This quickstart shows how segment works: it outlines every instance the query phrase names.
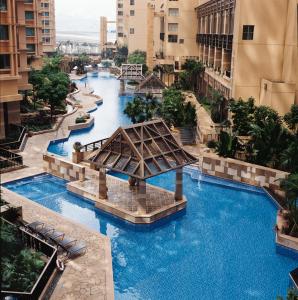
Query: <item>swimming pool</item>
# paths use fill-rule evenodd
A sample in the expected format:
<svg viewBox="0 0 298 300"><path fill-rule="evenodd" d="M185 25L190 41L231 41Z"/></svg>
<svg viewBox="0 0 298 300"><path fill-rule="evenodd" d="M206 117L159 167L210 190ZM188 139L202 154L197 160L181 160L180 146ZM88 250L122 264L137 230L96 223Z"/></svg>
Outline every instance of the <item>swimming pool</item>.
<svg viewBox="0 0 298 300"><path fill-rule="evenodd" d="M65 216L81 223L106 235L111 239L115 290L115 299L169 300L184 299L276 299L276 295L284 295L289 283L288 273L298 265L296 260L276 253L273 228L276 216L276 208L271 199L260 189L207 176L186 168L187 172L184 176L184 191L188 201L186 212L153 226L131 225L102 213L90 202L66 191L65 185L66 181L47 174L12 182L4 185L9 189L24 196ZM148 182L174 191L175 173L170 172L148 180Z"/></svg>
<svg viewBox="0 0 298 300"><path fill-rule="evenodd" d="M132 95L120 96L119 97L120 81L113 77L87 77L79 81L79 84L87 84L94 89L95 94L100 95L103 99L103 103L94 111L90 114L96 119L93 127L77 131L72 131L68 139L56 142L51 142L48 148L48 151L61 156L71 157L74 142L78 141L85 144L108 137L120 126L130 124L130 120L123 113L127 102L131 101Z"/></svg>

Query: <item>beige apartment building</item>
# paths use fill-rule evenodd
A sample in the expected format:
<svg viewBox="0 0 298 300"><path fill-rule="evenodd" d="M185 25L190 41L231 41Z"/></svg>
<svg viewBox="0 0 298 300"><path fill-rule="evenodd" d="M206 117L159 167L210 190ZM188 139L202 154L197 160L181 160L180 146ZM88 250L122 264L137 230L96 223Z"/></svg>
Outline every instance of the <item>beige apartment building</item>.
<svg viewBox="0 0 298 300"><path fill-rule="evenodd" d="M200 49L199 53L200 59L206 66L204 77L204 89L206 93L210 87L221 91L228 100L230 97L247 99L249 97L255 98L256 104L270 106L275 109L281 114L288 112L291 105L298 102L298 63L297 40L298 35L297 28L298 19L297 14L298 0L292 0L201 0L196 8L198 19L198 30L197 41Z"/></svg>
<svg viewBox="0 0 298 300"><path fill-rule="evenodd" d="M117 17L118 43L126 44L130 52L139 49L147 52L147 62L150 69L157 65L164 66L173 65L174 75L167 77L167 84L171 84L177 75L186 59L192 58L197 59L204 63L206 67L204 77L203 92L208 93L209 87L220 91L227 98L243 98L254 97L257 105L269 105L283 114L288 111L291 105L298 102L298 97L297 18L297 0L154 0L118 0Z"/></svg>
<svg viewBox="0 0 298 300"><path fill-rule="evenodd" d="M42 32L43 52L46 54L50 55L54 52L56 51L56 35L55 14L55 0L41 0L40 3L40 16L41 20Z"/></svg>
<svg viewBox="0 0 298 300"><path fill-rule="evenodd" d="M40 0L0 0L0 17L1 21L0 30L0 139L5 137L8 130L8 124L20 124L20 100L22 100L22 95L26 90L30 90L32 87L28 82L28 73L30 70L29 66L37 68L41 67L43 51L41 33L41 26L39 14L40 4Z"/></svg>

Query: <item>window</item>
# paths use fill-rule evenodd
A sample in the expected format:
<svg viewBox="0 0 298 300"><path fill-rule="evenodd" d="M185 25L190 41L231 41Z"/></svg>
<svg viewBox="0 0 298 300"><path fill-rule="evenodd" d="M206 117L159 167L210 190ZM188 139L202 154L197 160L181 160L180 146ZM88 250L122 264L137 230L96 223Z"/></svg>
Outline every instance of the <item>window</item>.
<svg viewBox="0 0 298 300"><path fill-rule="evenodd" d="M134 34L134 28L130 28L130 34Z"/></svg>
<svg viewBox="0 0 298 300"><path fill-rule="evenodd" d="M25 11L25 19L28 20L33 20L34 19L34 15L33 11Z"/></svg>
<svg viewBox="0 0 298 300"><path fill-rule="evenodd" d="M135 11L134 10L130 10L130 16L134 16L135 15Z"/></svg>
<svg viewBox="0 0 298 300"><path fill-rule="evenodd" d="M49 3L41 3L41 7L44 8L48 8L49 7Z"/></svg>
<svg viewBox="0 0 298 300"><path fill-rule="evenodd" d="M50 43L50 37L43 37L42 41L43 39L43 43L48 44Z"/></svg>
<svg viewBox="0 0 298 300"><path fill-rule="evenodd" d="M10 55L8 54L0 54L0 69L9 69L10 67Z"/></svg>
<svg viewBox="0 0 298 300"><path fill-rule="evenodd" d="M9 38L8 25L0 25L0 40L9 40Z"/></svg>
<svg viewBox="0 0 298 300"><path fill-rule="evenodd" d="M135 5L135 0L130 0L130 5Z"/></svg>
<svg viewBox="0 0 298 300"><path fill-rule="evenodd" d="M44 12L43 11L42 16L44 16L48 17L49 16L49 12Z"/></svg>
<svg viewBox="0 0 298 300"><path fill-rule="evenodd" d="M242 40L253 40L254 34L254 25L243 25L243 33Z"/></svg>
<svg viewBox="0 0 298 300"><path fill-rule="evenodd" d="M42 20L42 25L47 26L50 24L49 21L50 20Z"/></svg>
<svg viewBox="0 0 298 300"><path fill-rule="evenodd" d="M173 32L178 32L178 23L168 23L168 31Z"/></svg>
<svg viewBox="0 0 298 300"><path fill-rule="evenodd" d="M179 16L179 9L177 8L169 8L168 14L170 15L168 16Z"/></svg>
<svg viewBox="0 0 298 300"><path fill-rule="evenodd" d="M7 0L0 0L0 11L7 11Z"/></svg>
<svg viewBox="0 0 298 300"><path fill-rule="evenodd" d="M184 39L179 39L179 43L182 44L184 44Z"/></svg>
<svg viewBox="0 0 298 300"><path fill-rule="evenodd" d="M123 37L123 33L121 32L119 32L118 35L118 37Z"/></svg>
<svg viewBox="0 0 298 300"><path fill-rule="evenodd" d="M123 16L123 11L118 11L118 16Z"/></svg>
<svg viewBox="0 0 298 300"><path fill-rule="evenodd" d="M33 3L33 0L25 0L24 3L31 4Z"/></svg>
<svg viewBox="0 0 298 300"><path fill-rule="evenodd" d="M178 39L178 36L176 35L168 35L168 42L171 43L177 43Z"/></svg>
<svg viewBox="0 0 298 300"><path fill-rule="evenodd" d="M26 27L26 36L30 37L31 36L35 36L35 29L30 27Z"/></svg>
<svg viewBox="0 0 298 300"><path fill-rule="evenodd" d="M123 8L123 3L118 3L118 8Z"/></svg>
<svg viewBox="0 0 298 300"><path fill-rule="evenodd" d="M35 44L27 44L26 47L28 52L35 52Z"/></svg>
<svg viewBox="0 0 298 300"><path fill-rule="evenodd" d="M50 29L42 29L42 33L45 34L49 34L50 33Z"/></svg>

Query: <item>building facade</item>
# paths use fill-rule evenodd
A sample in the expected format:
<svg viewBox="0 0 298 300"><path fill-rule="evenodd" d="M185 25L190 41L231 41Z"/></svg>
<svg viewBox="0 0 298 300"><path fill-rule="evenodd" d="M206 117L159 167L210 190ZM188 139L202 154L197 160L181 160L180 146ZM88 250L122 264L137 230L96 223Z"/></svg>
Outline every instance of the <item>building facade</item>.
<svg viewBox="0 0 298 300"><path fill-rule="evenodd" d="M0 17L1 21L0 30L0 139L4 138L8 132L9 124L16 124L20 123L20 102L24 93L32 88L28 81L28 74L31 66L35 68L40 68L42 64L43 47L42 43L41 22L39 13L40 7L40 0L0 0Z"/></svg>
<svg viewBox="0 0 298 300"><path fill-rule="evenodd" d="M292 0L208 0L201 0L196 8L198 20L198 27L197 42L199 46L199 58L206 66L203 89L206 94L211 87L218 90L228 99L232 97L236 99L253 97L258 105L267 105L278 111L282 115L289 111L291 105L298 102L298 76L297 27L298 19L297 14L298 0Z"/></svg>
<svg viewBox="0 0 298 300"><path fill-rule="evenodd" d="M50 55L56 51L56 35L55 14L55 0L41 0L40 3L40 12L42 31L43 52L46 54Z"/></svg>

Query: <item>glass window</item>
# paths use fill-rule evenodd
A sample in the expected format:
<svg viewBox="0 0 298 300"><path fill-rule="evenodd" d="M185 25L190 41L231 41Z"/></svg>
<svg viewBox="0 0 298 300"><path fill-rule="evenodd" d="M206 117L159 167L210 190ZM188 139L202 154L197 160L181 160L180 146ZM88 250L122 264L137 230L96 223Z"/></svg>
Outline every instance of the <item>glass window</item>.
<svg viewBox="0 0 298 300"><path fill-rule="evenodd" d="M35 44L27 44L26 47L28 52L35 52Z"/></svg>
<svg viewBox="0 0 298 300"><path fill-rule="evenodd" d="M134 16L135 15L135 11L134 10L130 10L130 16Z"/></svg>
<svg viewBox="0 0 298 300"><path fill-rule="evenodd" d="M130 34L134 34L134 28L130 28Z"/></svg>
<svg viewBox="0 0 298 300"><path fill-rule="evenodd" d="M130 5L135 5L135 1L134 0L130 0Z"/></svg>
<svg viewBox="0 0 298 300"><path fill-rule="evenodd" d="M178 36L176 35L168 35L168 42L173 43L177 43L178 40Z"/></svg>
<svg viewBox="0 0 298 300"><path fill-rule="evenodd" d="M48 26L49 24L49 20L42 20L42 25Z"/></svg>
<svg viewBox="0 0 298 300"><path fill-rule="evenodd" d="M34 18L34 12L32 11L25 11L25 19L28 20L33 20Z"/></svg>
<svg viewBox="0 0 298 300"><path fill-rule="evenodd" d="M10 67L10 55L8 54L0 54L0 69L9 69Z"/></svg>
<svg viewBox="0 0 298 300"><path fill-rule="evenodd" d="M8 25L0 25L0 40L9 40L9 36Z"/></svg>
<svg viewBox="0 0 298 300"><path fill-rule="evenodd" d="M35 29L30 27L26 27L26 36L35 36Z"/></svg>
<svg viewBox="0 0 298 300"><path fill-rule="evenodd" d="M254 25L243 25L243 33L242 40L253 40L254 34Z"/></svg>
<svg viewBox="0 0 298 300"><path fill-rule="evenodd" d="M32 4L33 2L33 0L25 0L24 3Z"/></svg>
<svg viewBox="0 0 298 300"><path fill-rule="evenodd" d="M7 11L7 0L0 0L0 11Z"/></svg>
<svg viewBox="0 0 298 300"><path fill-rule="evenodd" d="M173 32L178 32L178 23L168 23L168 31Z"/></svg>
<svg viewBox="0 0 298 300"><path fill-rule="evenodd" d="M44 8L48 8L49 7L49 3L41 3L41 7Z"/></svg>
<svg viewBox="0 0 298 300"><path fill-rule="evenodd" d="M169 8L169 16L179 16L179 8Z"/></svg>
<svg viewBox="0 0 298 300"><path fill-rule="evenodd" d="M48 17L49 16L49 12L44 12L43 11L42 16L47 16Z"/></svg>
<svg viewBox="0 0 298 300"><path fill-rule="evenodd" d="M45 34L46 34L50 33L50 29L42 29L42 33Z"/></svg>
<svg viewBox="0 0 298 300"><path fill-rule="evenodd" d="M50 37L43 37L42 41L43 39L43 43L47 44L50 43Z"/></svg>

